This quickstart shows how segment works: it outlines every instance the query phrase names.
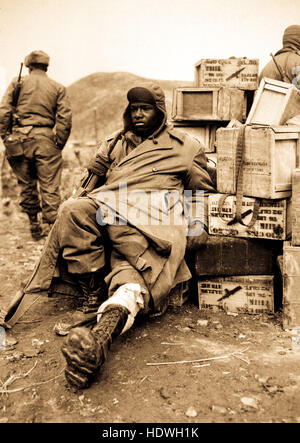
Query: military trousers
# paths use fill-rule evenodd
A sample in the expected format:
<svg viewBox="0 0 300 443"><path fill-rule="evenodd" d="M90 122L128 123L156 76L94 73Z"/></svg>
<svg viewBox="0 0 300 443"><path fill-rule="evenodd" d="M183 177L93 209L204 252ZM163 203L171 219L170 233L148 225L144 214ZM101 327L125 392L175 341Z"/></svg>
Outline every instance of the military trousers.
<svg viewBox="0 0 300 443"><path fill-rule="evenodd" d="M108 293L110 297L121 286L127 283L138 283L142 289L145 304L144 313L147 312L150 298L147 280L147 270L138 269L132 264L137 262L139 255L147 249L148 242L144 238L134 227L120 226L121 235L111 235L111 227L100 225L97 220L97 211L101 211L99 203L88 197L81 197L76 199L71 198L63 203L59 210L54 231L61 258L65 263L70 274L85 274L103 270L107 276L105 280L108 285ZM128 246L126 257L118 250L118 244L125 242ZM48 252L42 260L49 260L53 255ZM46 263L41 268L50 270L51 265Z"/></svg>
<svg viewBox="0 0 300 443"><path fill-rule="evenodd" d="M31 135L22 143L23 147L24 155L20 157L12 157L8 158L11 167L17 178L20 189L20 198L19 203L23 212L32 215L42 212L42 222L50 224L53 224L57 216L57 212L61 202L60 191L62 164L62 152L57 146L54 140L54 135L49 136L40 134L35 135Z"/></svg>

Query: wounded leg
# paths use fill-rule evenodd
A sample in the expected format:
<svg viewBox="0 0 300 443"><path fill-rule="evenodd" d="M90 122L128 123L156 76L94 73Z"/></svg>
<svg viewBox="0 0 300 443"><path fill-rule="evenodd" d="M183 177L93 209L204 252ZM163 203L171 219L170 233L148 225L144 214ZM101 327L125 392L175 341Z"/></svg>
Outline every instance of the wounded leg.
<svg viewBox="0 0 300 443"><path fill-rule="evenodd" d="M91 383L105 361L109 350L114 339L131 327L138 312L144 305L141 289L139 284L127 284L120 287L112 297L111 297L100 306L96 325L90 330L85 327L78 327L71 330L66 339L62 348L62 352L66 360L65 376L69 383L79 389L88 387Z"/></svg>

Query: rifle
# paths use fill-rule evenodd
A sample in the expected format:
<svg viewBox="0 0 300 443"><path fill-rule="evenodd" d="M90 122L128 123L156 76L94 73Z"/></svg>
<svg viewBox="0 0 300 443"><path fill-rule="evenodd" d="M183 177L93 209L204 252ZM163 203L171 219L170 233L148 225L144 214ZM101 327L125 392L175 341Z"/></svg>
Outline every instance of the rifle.
<svg viewBox="0 0 300 443"><path fill-rule="evenodd" d="M273 54L271 52L270 55L271 56L276 67L280 75L282 81L285 82L290 82L287 76L286 75L285 71L281 69L281 68L277 62Z"/></svg>
<svg viewBox="0 0 300 443"><path fill-rule="evenodd" d="M13 110L12 112L11 127L17 124L18 122L18 117L16 112L16 108L18 103L21 86L21 76L23 65L23 63L21 63L20 69L18 77L17 84L13 92L12 97L12 106Z"/></svg>
<svg viewBox="0 0 300 443"><path fill-rule="evenodd" d="M78 189L73 191L74 192L72 196L73 198L82 197L86 195L86 194L94 189L99 179L99 176L91 172L89 172L87 176L88 177L84 177Z"/></svg>

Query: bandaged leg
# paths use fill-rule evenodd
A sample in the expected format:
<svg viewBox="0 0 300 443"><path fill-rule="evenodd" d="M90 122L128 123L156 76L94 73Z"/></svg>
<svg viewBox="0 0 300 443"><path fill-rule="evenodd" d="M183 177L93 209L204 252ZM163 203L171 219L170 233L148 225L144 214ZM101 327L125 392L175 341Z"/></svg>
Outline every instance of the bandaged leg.
<svg viewBox="0 0 300 443"><path fill-rule="evenodd" d="M123 333L131 327L138 312L144 307L144 302L141 288L139 284L124 284L110 298L101 305L98 311L97 323L92 330L84 327L79 327L72 329L68 335L62 348L62 353L66 359L67 365L65 372L66 379L72 385L78 388L85 388L89 386L105 361L112 342L117 336Z"/></svg>
<svg viewBox="0 0 300 443"><path fill-rule="evenodd" d="M104 312L111 306L120 306L125 308L129 312L126 323L121 333L121 334L128 330L133 324L136 316L139 311L144 308L144 300L142 294L142 290L139 284L135 283L129 283L119 287L117 291L109 299L102 303L98 310L97 323L99 323Z"/></svg>

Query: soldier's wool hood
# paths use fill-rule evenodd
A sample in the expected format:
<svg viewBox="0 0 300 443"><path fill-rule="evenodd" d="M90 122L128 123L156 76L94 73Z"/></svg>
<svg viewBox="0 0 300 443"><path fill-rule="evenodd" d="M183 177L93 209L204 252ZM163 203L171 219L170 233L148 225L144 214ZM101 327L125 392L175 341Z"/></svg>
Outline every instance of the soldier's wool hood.
<svg viewBox="0 0 300 443"><path fill-rule="evenodd" d="M275 55L286 52L290 52L299 51L300 49L300 25L291 25L285 29L282 40L283 46L283 48L278 51Z"/></svg>

